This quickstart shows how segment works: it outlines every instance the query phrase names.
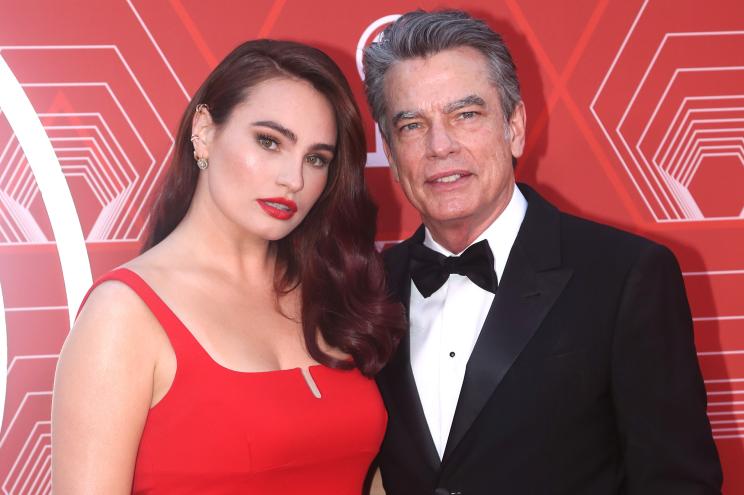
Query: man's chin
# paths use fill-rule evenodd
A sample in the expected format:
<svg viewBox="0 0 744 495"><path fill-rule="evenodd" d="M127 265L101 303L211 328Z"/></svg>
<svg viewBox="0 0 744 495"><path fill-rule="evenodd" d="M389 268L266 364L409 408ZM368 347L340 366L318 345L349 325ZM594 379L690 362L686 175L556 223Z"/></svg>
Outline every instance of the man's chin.
<svg viewBox="0 0 744 495"><path fill-rule="evenodd" d="M423 217L424 223L428 226L432 225L444 228L457 227L474 221L473 218L474 211L462 209L456 210L449 210L442 212L437 212L433 215L428 215Z"/></svg>

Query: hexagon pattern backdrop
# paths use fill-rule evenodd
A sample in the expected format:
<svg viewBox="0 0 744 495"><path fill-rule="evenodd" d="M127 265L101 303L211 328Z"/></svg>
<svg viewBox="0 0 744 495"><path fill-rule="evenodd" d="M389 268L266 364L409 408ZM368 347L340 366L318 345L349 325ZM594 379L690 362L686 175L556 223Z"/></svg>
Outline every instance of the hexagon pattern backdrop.
<svg viewBox="0 0 744 495"><path fill-rule="evenodd" d="M449 6L468 9L487 20L510 44L518 66L529 120L526 150L517 167L518 180L530 183L563 209L651 237L671 247L681 263L693 312L698 353L708 392L709 414L724 467L726 493L744 493L744 289L744 4L739 0L719 0L704 3L693 0L573 0L555 3L538 0L453 1L449 3L382 0L371 2L268 0L199 2L195 0L31 0L0 0L0 360L8 374L0 379L0 487L5 494L50 493L50 409L53 375L59 351L83 294L92 280L136 254L148 219L147 206L171 155L177 121L190 97L211 68L235 45L246 39L266 36L304 41L326 50L341 66L363 105L359 52L389 22L406 9ZM369 141L367 178L380 207L379 244L398 241L411 233L420 221L391 180L375 125L364 108Z"/></svg>

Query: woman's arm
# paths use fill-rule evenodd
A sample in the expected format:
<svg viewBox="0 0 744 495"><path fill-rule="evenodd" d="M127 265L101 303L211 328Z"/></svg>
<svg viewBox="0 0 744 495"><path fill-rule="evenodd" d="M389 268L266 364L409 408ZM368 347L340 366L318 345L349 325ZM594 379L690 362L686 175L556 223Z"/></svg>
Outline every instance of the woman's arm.
<svg viewBox="0 0 744 495"><path fill-rule="evenodd" d="M56 372L52 410L52 480L54 494L120 494L131 493L132 478L139 441L153 396L153 379L158 347L162 343L153 327L157 322L145 305L134 292L121 282L104 282L95 289L80 314L62 350Z"/></svg>

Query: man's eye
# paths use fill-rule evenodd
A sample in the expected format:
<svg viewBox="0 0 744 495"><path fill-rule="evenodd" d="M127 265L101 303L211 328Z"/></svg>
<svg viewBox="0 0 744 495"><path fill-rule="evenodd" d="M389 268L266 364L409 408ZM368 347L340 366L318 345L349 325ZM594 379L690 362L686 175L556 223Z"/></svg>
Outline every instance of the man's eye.
<svg viewBox="0 0 744 495"><path fill-rule="evenodd" d="M420 124L416 122L412 122L414 123L405 124L399 129L403 132L407 131L411 131L419 128Z"/></svg>
<svg viewBox="0 0 744 495"><path fill-rule="evenodd" d="M279 142L273 138L267 135L259 135L256 139L260 146L268 150L277 150Z"/></svg>
<svg viewBox="0 0 744 495"><path fill-rule="evenodd" d="M477 112L473 111L472 111L461 112L460 117L463 119L470 119L475 117L476 115L477 117Z"/></svg>

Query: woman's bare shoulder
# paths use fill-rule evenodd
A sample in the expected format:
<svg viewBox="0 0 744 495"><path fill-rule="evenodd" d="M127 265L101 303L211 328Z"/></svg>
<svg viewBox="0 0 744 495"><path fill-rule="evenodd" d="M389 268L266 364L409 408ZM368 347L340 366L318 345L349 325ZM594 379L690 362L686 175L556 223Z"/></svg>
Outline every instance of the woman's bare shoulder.
<svg viewBox="0 0 744 495"><path fill-rule="evenodd" d="M138 444L154 394L153 378L163 347L168 340L159 329L159 323L141 296L123 281L112 279L100 283L92 290L64 344L57 366L52 407L53 437L53 465L58 484L69 487L98 486L103 478L112 485L125 486L131 477Z"/></svg>
<svg viewBox="0 0 744 495"><path fill-rule="evenodd" d="M105 280L93 288L80 310L70 335L70 339L76 339L76 334L88 340L87 334L93 334L90 338L102 345L106 341L117 344L135 343L141 352L150 342L154 346L162 345L165 336L159 321L151 306L147 301L152 299L152 290L142 275L153 272L156 268L150 260L139 257L119 267L132 271L145 282L132 285L126 281L116 278Z"/></svg>

